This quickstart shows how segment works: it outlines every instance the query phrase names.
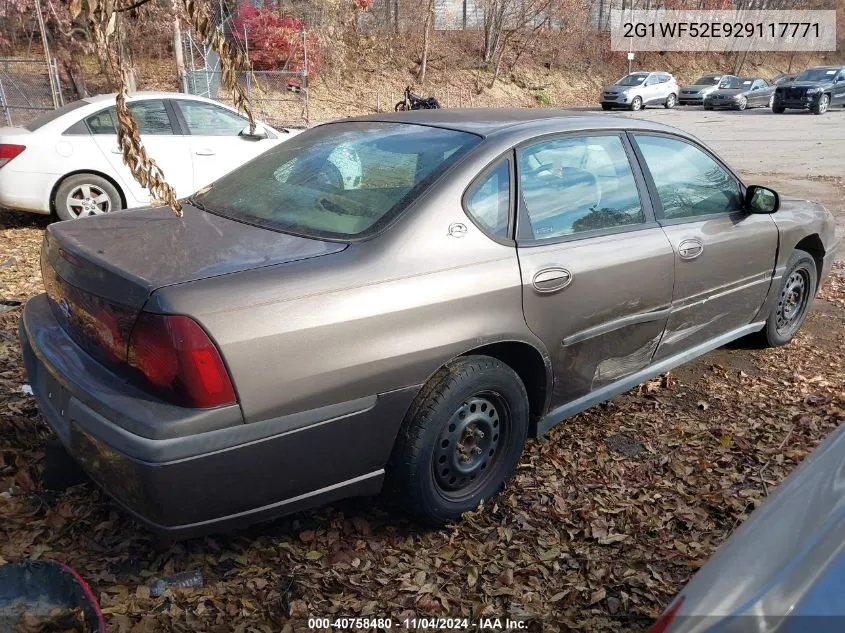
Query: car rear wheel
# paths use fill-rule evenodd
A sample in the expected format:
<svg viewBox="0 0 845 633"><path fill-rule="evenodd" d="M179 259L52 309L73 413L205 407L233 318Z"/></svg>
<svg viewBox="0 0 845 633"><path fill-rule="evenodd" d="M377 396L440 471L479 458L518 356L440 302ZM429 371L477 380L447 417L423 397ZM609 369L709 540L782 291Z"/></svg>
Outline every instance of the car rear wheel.
<svg viewBox="0 0 845 633"><path fill-rule="evenodd" d="M601 104L602 110L607 111L611 110L613 106L609 104Z"/></svg>
<svg viewBox="0 0 845 633"><path fill-rule="evenodd" d="M516 468L527 436L529 417L529 405L525 387L517 374L499 360L484 356L466 356L450 362L429 380L413 403L399 433L388 468L386 490L400 507L422 523L437 526L459 520L463 513L475 509L483 501L499 493Z"/></svg>
<svg viewBox="0 0 845 633"><path fill-rule="evenodd" d="M637 111L641 110L643 106L643 102L641 98L637 96L632 101L629 107L633 111Z"/></svg>
<svg viewBox="0 0 845 633"><path fill-rule="evenodd" d="M772 108L773 113L777 114L781 114L785 112L786 108L782 106L774 105L773 104L771 110Z"/></svg>
<svg viewBox="0 0 845 633"><path fill-rule="evenodd" d="M811 107L811 112L816 115L824 114L827 110L829 105L830 97L826 94L822 94L817 103Z"/></svg>
<svg viewBox="0 0 845 633"><path fill-rule="evenodd" d="M122 209L122 203L120 195L116 188L108 180L93 174L82 173L65 178L56 191L53 202L56 215L62 220L71 220L94 215L98 215Z"/></svg>
<svg viewBox="0 0 845 633"><path fill-rule="evenodd" d="M674 108L677 103L677 98L674 93L670 93L667 97L664 106L666 109L670 109Z"/></svg>
<svg viewBox="0 0 845 633"><path fill-rule="evenodd" d="M806 320L816 292L817 278L817 269L815 261L809 253L801 250L795 250L787 264L786 271L782 280L774 307L760 335L761 342L768 347L784 345L791 340Z"/></svg>

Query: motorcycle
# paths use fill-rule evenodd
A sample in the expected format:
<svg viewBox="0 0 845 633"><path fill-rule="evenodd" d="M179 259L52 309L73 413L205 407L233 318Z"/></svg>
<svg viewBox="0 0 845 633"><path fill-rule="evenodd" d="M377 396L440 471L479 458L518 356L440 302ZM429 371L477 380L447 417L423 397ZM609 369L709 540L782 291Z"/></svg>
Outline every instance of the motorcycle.
<svg viewBox="0 0 845 633"><path fill-rule="evenodd" d="M441 106L436 98L432 97L425 98L411 91L410 86L405 89L404 99L396 104L395 111L401 111L427 109L439 109Z"/></svg>

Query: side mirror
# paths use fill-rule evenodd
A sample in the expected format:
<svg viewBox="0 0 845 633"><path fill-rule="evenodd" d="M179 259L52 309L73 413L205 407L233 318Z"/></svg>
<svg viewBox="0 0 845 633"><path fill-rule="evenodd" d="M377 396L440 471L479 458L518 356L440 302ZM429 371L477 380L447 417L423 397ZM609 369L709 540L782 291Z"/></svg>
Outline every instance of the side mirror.
<svg viewBox="0 0 845 633"><path fill-rule="evenodd" d="M249 126L245 127L239 134L242 138L249 140L260 140L269 138L266 129L256 123L254 130L250 130Z"/></svg>
<svg viewBox="0 0 845 633"><path fill-rule="evenodd" d="M762 186L752 185L747 188L745 198L745 207L750 213L769 214L776 212L780 205L779 195L773 190Z"/></svg>

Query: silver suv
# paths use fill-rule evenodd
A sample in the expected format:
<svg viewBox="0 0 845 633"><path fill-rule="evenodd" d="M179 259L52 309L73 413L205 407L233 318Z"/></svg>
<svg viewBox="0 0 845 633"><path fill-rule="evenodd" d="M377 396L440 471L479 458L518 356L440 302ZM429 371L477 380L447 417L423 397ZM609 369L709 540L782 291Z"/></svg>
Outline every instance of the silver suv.
<svg viewBox="0 0 845 633"><path fill-rule="evenodd" d="M679 87L673 75L665 72L636 72L628 75L602 90L600 103L603 110L610 110L614 107L624 107L631 110L639 110L648 105L662 105L667 108L673 108L678 102Z"/></svg>

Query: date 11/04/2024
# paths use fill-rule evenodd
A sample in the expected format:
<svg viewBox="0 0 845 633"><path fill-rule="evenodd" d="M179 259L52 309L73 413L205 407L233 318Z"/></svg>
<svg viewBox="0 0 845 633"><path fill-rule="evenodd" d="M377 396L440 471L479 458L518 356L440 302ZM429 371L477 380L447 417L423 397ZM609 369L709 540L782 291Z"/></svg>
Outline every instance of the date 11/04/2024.
<svg viewBox="0 0 845 633"><path fill-rule="evenodd" d="M315 617L308 620L308 628L314 630L370 630L374 629L389 630L395 628L399 630L418 631L443 631L447 630L466 631L515 631L527 629L529 622L524 620L514 620L509 618L483 617L477 619L432 617L394 619L389 617L339 617L325 618Z"/></svg>

